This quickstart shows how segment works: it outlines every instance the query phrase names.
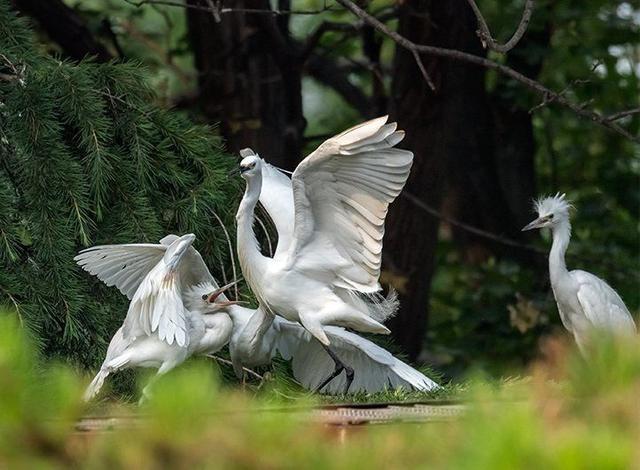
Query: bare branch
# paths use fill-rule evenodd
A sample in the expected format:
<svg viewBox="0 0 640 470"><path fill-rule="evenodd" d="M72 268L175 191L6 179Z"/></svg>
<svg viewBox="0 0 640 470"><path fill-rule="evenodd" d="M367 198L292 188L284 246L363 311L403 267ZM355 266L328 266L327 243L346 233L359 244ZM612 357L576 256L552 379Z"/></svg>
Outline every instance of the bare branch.
<svg viewBox="0 0 640 470"><path fill-rule="evenodd" d="M220 23L221 21L220 12L218 7L214 2L213 0L206 0L207 3L210 9L215 22Z"/></svg>
<svg viewBox="0 0 640 470"><path fill-rule="evenodd" d="M308 37L303 45L302 51L299 56L301 61L303 62L311 55L326 32L332 31L349 32L357 32L361 27L363 23L359 22L354 24L350 23L341 23L337 22L323 21Z"/></svg>
<svg viewBox="0 0 640 470"><path fill-rule="evenodd" d="M179 1L169 0L123 0L136 7L140 7L144 5L160 5L204 11L210 13L215 16L217 13L219 15L231 13L261 14L274 16L285 15L313 15L329 11L342 11L326 4L323 8L314 10L291 10L269 9L235 8L219 8L214 5L213 8L209 6L186 4ZM208 4L211 1L207 0Z"/></svg>
<svg viewBox="0 0 640 470"><path fill-rule="evenodd" d="M636 114L640 114L640 107L636 107L638 108L634 108L626 110L611 114L611 115L607 116L607 120L610 121L615 121L623 118L629 116Z"/></svg>
<svg viewBox="0 0 640 470"><path fill-rule="evenodd" d="M553 90L505 65L496 62L492 60L462 51L426 45L419 45L390 29L384 24L370 15L350 0L335 0L355 15L372 26L378 31L393 40L396 44L412 53L416 52L439 57L444 57L472 64L494 70L519 82L536 92L571 110L576 114L616 133L634 142L640 142L640 137L632 135L625 129L601 114L585 108L582 104L575 103L565 98Z"/></svg>
<svg viewBox="0 0 640 470"><path fill-rule="evenodd" d="M577 80L572 80L570 84L568 85L557 94L557 96L565 96L567 92L571 90L575 85L580 84L586 84L591 82L591 80L585 79L575 79ZM555 101L555 97L551 96L544 95L542 102L530 109L528 113L532 113L537 110Z"/></svg>
<svg viewBox="0 0 640 470"><path fill-rule="evenodd" d="M508 246L514 247L540 255L547 256L547 251L538 248L534 246L525 244L512 239L500 236L496 234L465 223L447 216L443 214L414 195L405 190L400 195L416 206L432 216L441 220L451 225L462 229L473 234L499 243Z"/></svg>
<svg viewBox="0 0 640 470"><path fill-rule="evenodd" d="M533 245L523 243L513 239L506 237L500 235L463 222L446 215L426 203L416 196L404 190L400 195L409 201L424 212L444 222L475 235L498 243L525 251L530 252L545 258L548 256L548 251L539 248ZM573 254L567 255L571 258L585 262L604 264L607 265L612 269L620 270L620 265L608 263L600 258L596 258L589 256L581 256ZM629 272L628 275L637 276L636 272Z"/></svg>
<svg viewBox="0 0 640 470"><path fill-rule="evenodd" d="M425 80L433 92L437 89L436 88L426 69L418 51L412 49L412 53L421 72Z"/></svg>
<svg viewBox="0 0 640 470"><path fill-rule="evenodd" d="M505 53L514 48L523 36L527 29L532 15L534 4L534 0L525 0L524 10L519 24L512 37L504 44L499 44L492 36L488 26L482 14L474 0L467 0L473 10L478 22L479 29L477 33L484 47L500 53Z"/></svg>
<svg viewBox="0 0 640 470"><path fill-rule="evenodd" d="M222 358L213 354L206 354L206 358L207 357L211 358L222 364L230 366L233 366L233 363L230 361ZM264 380L264 377L258 373L248 368L244 367L242 367L243 370L249 375L250 375L259 380Z"/></svg>

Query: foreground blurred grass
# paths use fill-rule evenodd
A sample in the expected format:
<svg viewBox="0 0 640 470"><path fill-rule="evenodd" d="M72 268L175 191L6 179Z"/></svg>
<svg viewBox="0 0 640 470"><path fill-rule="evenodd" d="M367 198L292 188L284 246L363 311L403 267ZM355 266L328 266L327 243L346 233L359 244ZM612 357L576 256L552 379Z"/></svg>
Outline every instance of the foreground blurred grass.
<svg viewBox="0 0 640 470"><path fill-rule="evenodd" d="M640 352L637 342L622 344L603 343L588 363L569 352L560 342L549 342L544 348L549 357L532 369L530 377L497 384L473 378L464 394L470 406L466 416L453 422L367 426L346 430L314 423L303 414L287 412L274 394L254 396L220 386L214 369L201 362L193 362L158 381L151 401L142 408L119 404L101 404L100 413L115 415L135 413L141 418L120 430L82 434L75 431L73 422L87 413L97 411L80 403L80 394L87 381L65 367L40 363L12 315L0 315L0 468L47 468L51 467L126 468L408 468L412 467L512 469L519 468L637 468L640 463L640 402ZM314 401L297 400L295 405L311 405Z"/></svg>

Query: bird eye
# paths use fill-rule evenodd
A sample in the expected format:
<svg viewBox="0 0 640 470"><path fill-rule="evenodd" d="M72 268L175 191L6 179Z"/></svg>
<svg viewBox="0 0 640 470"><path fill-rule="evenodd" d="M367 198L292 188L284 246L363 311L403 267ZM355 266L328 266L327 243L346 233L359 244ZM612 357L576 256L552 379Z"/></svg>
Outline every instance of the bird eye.
<svg viewBox="0 0 640 470"><path fill-rule="evenodd" d="M207 294L203 294L201 298L203 299L201 300L207 300L208 296Z"/></svg>

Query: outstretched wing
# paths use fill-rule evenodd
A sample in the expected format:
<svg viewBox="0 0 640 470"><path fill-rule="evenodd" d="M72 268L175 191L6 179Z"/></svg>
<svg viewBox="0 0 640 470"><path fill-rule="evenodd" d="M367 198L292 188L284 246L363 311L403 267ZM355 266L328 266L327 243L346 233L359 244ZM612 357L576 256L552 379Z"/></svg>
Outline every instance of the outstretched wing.
<svg viewBox="0 0 640 470"><path fill-rule="evenodd" d="M125 338L138 336L144 334L148 336L157 332L159 339L171 345L175 342L178 346L186 347L189 341L186 311L182 300L179 276L179 267L171 268L162 258L143 279L135 293L130 304L123 326L123 334Z"/></svg>
<svg viewBox="0 0 640 470"><path fill-rule="evenodd" d="M160 244L122 244L118 245L107 245L95 246L81 251L74 259L80 267L91 274L96 276L108 286L116 286L123 294L132 299L142 280L163 257L167 247Z"/></svg>
<svg viewBox="0 0 640 470"><path fill-rule="evenodd" d="M262 163L262 187L259 201L268 213L275 225L278 235L278 241L275 256L288 250L293 236L294 204L293 192L291 180L288 176L263 160Z"/></svg>
<svg viewBox="0 0 640 470"><path fill-rule="evenodd" d="M389 352L372 342L340 327L328 326L325 330L337 355L347 364L354 369L354 379L349 389L350 393L361 392L373 393L389 389L401 388L426 391L438 388L437 384L420 372L396 358ZM293 375L306 389L316 389L331 373L335 367L333 362L319 343L305 330L300 325L276 317L274 325L279 331L276 347L281 356L286 359L292 359ZM345 374L341 374L323 388L322 392L334 394L342 393L346 384Z"/></svg>
<svg viewBox="0 0 640 470"><path fill-rule="evenodd" d="M634 334L636 331L636 325L630 313L619 295L604 281L592 274L581 270L575 270L570 273L573 278L578 282L579 286L577 294L578 300L587 318L595 328L606 330L622 334Z"/></svg>
<svg viewBox="0 0 640 470"><path fill-rule="evenodd" d="M180 237L170 234L161 239L159 244L122 244L94 246L81 251L74 259L84 270L97 277L108 286L115 286L131 300L144 278L163 257L168 247ZM218 286L198 251L191 246L183 258L179 266L182 285L186 287L206 282Z"/></svg>
<svg viewBox="0 0 640 470"><path fill-rule="evenodd" d="M289 265L306 272L314 272L324 277L330 274L333 285L366 292L378 291L384 224L389 205L400 193L408 177L413 158L412 152L394 148L404 137L404 131L397 131L395 123L386 124L387 116L372 120L350 129L326 141L315 151L299 164L292 178L295 212L293 241L287 253Z"/></svg>

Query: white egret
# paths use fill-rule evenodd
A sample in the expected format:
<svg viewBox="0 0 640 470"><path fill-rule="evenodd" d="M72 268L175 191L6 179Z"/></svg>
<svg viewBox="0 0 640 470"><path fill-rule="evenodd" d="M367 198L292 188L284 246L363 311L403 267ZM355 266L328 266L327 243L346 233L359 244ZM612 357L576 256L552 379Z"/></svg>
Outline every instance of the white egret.
<svg viewBox="0 0 640 470"><path fill-rule="evenodd" d="M103 365L86 393L87 400L96 394L109 374L121 369L133 367L148 367L161 368L163 373L178 365L192 355L211 355L228 343L235 372L240 376L243 366L250 367L269 364L278 352L285 360L292 360L294 378L309 390L318 386L321 379L331 372L332 364L317 342L299 325L265 313L262 309L249 309L228 301L223 292L232 284L219 288L196 249L192 246L193 236L189 235L179 238L171 234L162 240L160 245L148 244L131 244L99 246L83 251L76 259L83 268L96 275L108 285L116 285L124 294L136 299L147 278L159 279L157 266L167 265L165 258L172 248L166 246L172 242L177 245L183 239L183 247L172 251L180 258L175 264L179 284L176 289L186 309L186 315L189 325L186 336L190 340L187 348L170 345L157 334L143 334L133 339L124 337L124 325L115 334L109 346ZM357 374L350 391L376 392L389 388L403 387L407 389L430 390L437 386L434 382L370 341L337 327L327 327L327 333L338 352L349 358ZM343 379L339 378L321 390L327 393L337 393L344 388Z"/></svg>
<svg viewBox="0 0 640 470"><path fill-rule="evenodd" d="M240 263L245 278L263 308L270 313L277 313L290 321L298 322L318 340L335 363L335 370L317 388L322 388L344 370L346 376L345 391L353 380L353 369L344 363L334 351L325 329L329 325L346 327L363 332L388 334L389 330L380 322L396 309L396 303L382 304L363 300L362 295L378 293L384 223L389 205L401 191L408 177L413 158L412 152L394 148L404 137L403 131L397 131L395 123L386 124L386 116L356 126L326 141L298 165L291 179L291 199L287 190L264 196L275 200L263 201L278 230L278 245L273 258L262 256L253 229L254 209L263 192L263 161L256 155L244 152L239 171L246 182L246 190L237 212L237 246Z"/></svg>
<svg viewBox="0 0 640 470"><path fill-rule="evenodd" d="M192 233L181 237L170 235L161 240L161 244L132 244L97 246L84 250L74 258L83 269L95 275L108 285L114 285L131 300L127 315L123 324L117 331L110 342L105 359L99 371L85 392L85 400L93 398L99 391L108 375L122 369L138 367L156 368L158 376L168 372L194 354L208 354L216 352L226 345L230 338L232 327L232 321L224 309L234 303L227 300L223 293L231 284L219 289L198 252L191 246L195 237ZM148 386L143 391L143 396L147 396Z"/></svg>
<svg viewBox="0 0 640 470"><path fill-rule="evenodd" d="M305 388L331 394L338 394L345 390L347 377L340 375L330 382L321 387L326 378L334 370L334 364L319 342L299 324L288 321L276 315L274 319L264 318L268 315L261 307L256 310L233 305L227 309L234 324L229 349L235 372L240 379L243 375L243 367L252 367L270 364L272 360L278 353L286 360L291 360L293 376ZM350 393L362 392L373 393L389 389L403 388L409 390L429 391L439 387L434 381L412 367L396 358L389 352L372 342L341 327L325 325L324 330L335 352L354 369L354 378L349 389Z"/></svg>
<svg viewBox="0 0 640 470"><path fill-rule="evenodd" d="M534 203L539 217L523 228L523 231L539 228L548 227L552 230L553 241L549 257L549 269L551 285L563 325L573 336L581 352L585 354L589 337L593 330L603 330L615 334L631 335L636 333L636 326L632 317L619 295L606 282L592 274L581 270L568 271L565 262L565 255L571 236L571 228L569 211L572 206L565 198L564 194L543 198Z"/></svg>

